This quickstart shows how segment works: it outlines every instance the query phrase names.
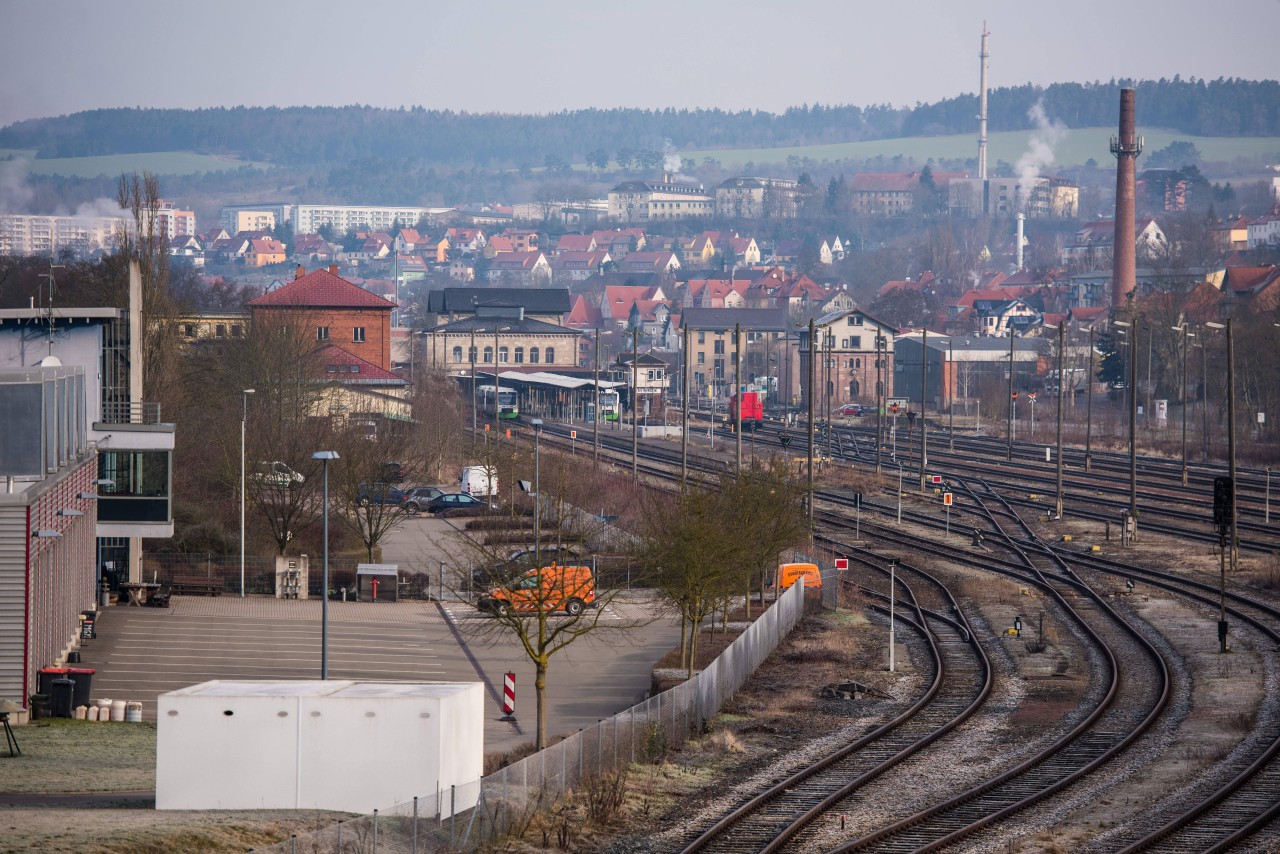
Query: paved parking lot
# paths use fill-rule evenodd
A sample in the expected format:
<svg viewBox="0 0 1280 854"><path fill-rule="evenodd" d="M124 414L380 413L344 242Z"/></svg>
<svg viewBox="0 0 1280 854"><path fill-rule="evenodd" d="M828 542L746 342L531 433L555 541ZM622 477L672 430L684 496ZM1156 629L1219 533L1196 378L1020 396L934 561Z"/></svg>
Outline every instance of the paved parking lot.
<svg viewBox="0 0 1280 854"><path fill-rule="evenodd" d="M145 720L154 720L158 694L212 679L239 680L320 678L321 602L223 595L219 597L174 596L169 610L113 606L100 616L97 639L84 643L82 666L96 668L92 696L142 701ZM492 632L493 620L477 612L468 600L379 603L330 602L329 610L329 676L338 679L452 681L483 681L487 687L486 751L506 749L531 741L535 724L532 668L515 638ZM678 625L668 617L653 622L654 604L643 594L624 594L600 613L602 628L554 656L548 681L550 735L574 731L640 701L648 690L653 662L679 642ZM454 529L448 522L418 517L405 520L384 546L383 562L421 569L458 552L444 546ZM508 670L517 674L516 724L499 721L503 676Z"/></svg>

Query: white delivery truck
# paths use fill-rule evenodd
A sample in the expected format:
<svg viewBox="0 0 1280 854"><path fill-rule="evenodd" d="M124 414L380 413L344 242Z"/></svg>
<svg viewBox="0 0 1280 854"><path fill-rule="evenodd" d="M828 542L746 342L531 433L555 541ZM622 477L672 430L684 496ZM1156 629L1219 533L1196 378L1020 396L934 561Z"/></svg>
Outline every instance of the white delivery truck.
<svg viewBox="0 0 1280 854"><path fill-rule="evenodd" d="M499 488L496 468L491 466L468 466L462 470L460 492L479 497L497 497Z"/></svg>

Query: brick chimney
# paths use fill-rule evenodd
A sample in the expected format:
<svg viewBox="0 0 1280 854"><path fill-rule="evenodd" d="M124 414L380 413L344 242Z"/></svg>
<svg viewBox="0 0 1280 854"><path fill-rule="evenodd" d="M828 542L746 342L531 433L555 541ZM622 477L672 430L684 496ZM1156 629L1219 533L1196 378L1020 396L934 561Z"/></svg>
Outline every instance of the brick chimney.
<svg viewBox="0 0 1280 854"><path fill-rule="evenodd" d="M304 265L300 264L296 266L295 273L295 281L305 275L306 271Z"/></svg>
<svg viewBox="0 0 1280 854"><path fill-rule="evenodd" d="M329 264L328 270L331 274L335 275L339 275L339 268L337 264Z"/></svg>

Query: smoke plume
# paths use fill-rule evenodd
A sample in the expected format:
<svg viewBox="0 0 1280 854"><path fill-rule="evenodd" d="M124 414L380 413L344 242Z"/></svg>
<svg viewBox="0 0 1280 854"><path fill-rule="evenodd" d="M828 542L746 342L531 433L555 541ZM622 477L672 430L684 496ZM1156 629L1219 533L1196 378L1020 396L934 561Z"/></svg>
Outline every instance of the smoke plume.
<svg viewBox="0 0 1280 854"><path fill-rule="evenodd" d="M1028 115L1035 127L1030 137L1027 151L1019 158L1014 167L1018 180L1019 202L1021 208L1025 209L1035 185L1036 179L1041 176L1042 169L1052 164L1055 158L1054 149L1066 135L1067 127L1059 121L1049 119L1044 109L1043 100L1039 100L1028 110Z"/></svg>
<svg viewBox="0 0 1280 854"><path fill-rule="evenodd" d="M16 157L0 162L0 214L24 213L34 194L27 185L26 178L28 162L25 158Z"/></svg>

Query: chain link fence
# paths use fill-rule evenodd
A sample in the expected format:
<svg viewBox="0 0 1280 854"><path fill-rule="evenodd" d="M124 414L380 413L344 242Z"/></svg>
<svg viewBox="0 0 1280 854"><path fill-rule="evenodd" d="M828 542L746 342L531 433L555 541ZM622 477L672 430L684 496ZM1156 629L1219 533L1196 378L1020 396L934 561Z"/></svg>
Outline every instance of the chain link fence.
<svg viewBox="0 0 1280 854"><path fill-rule="evenodd" d="M510 833L517 833L566 793L637 762L654 762L704 729L706 723L765 660L802 617L804 610L804 587L798 583L785 592L710 665L689 680L471 784L459 786L285 841L256 851L290 854L425 854L474 851Z"/></svg>

